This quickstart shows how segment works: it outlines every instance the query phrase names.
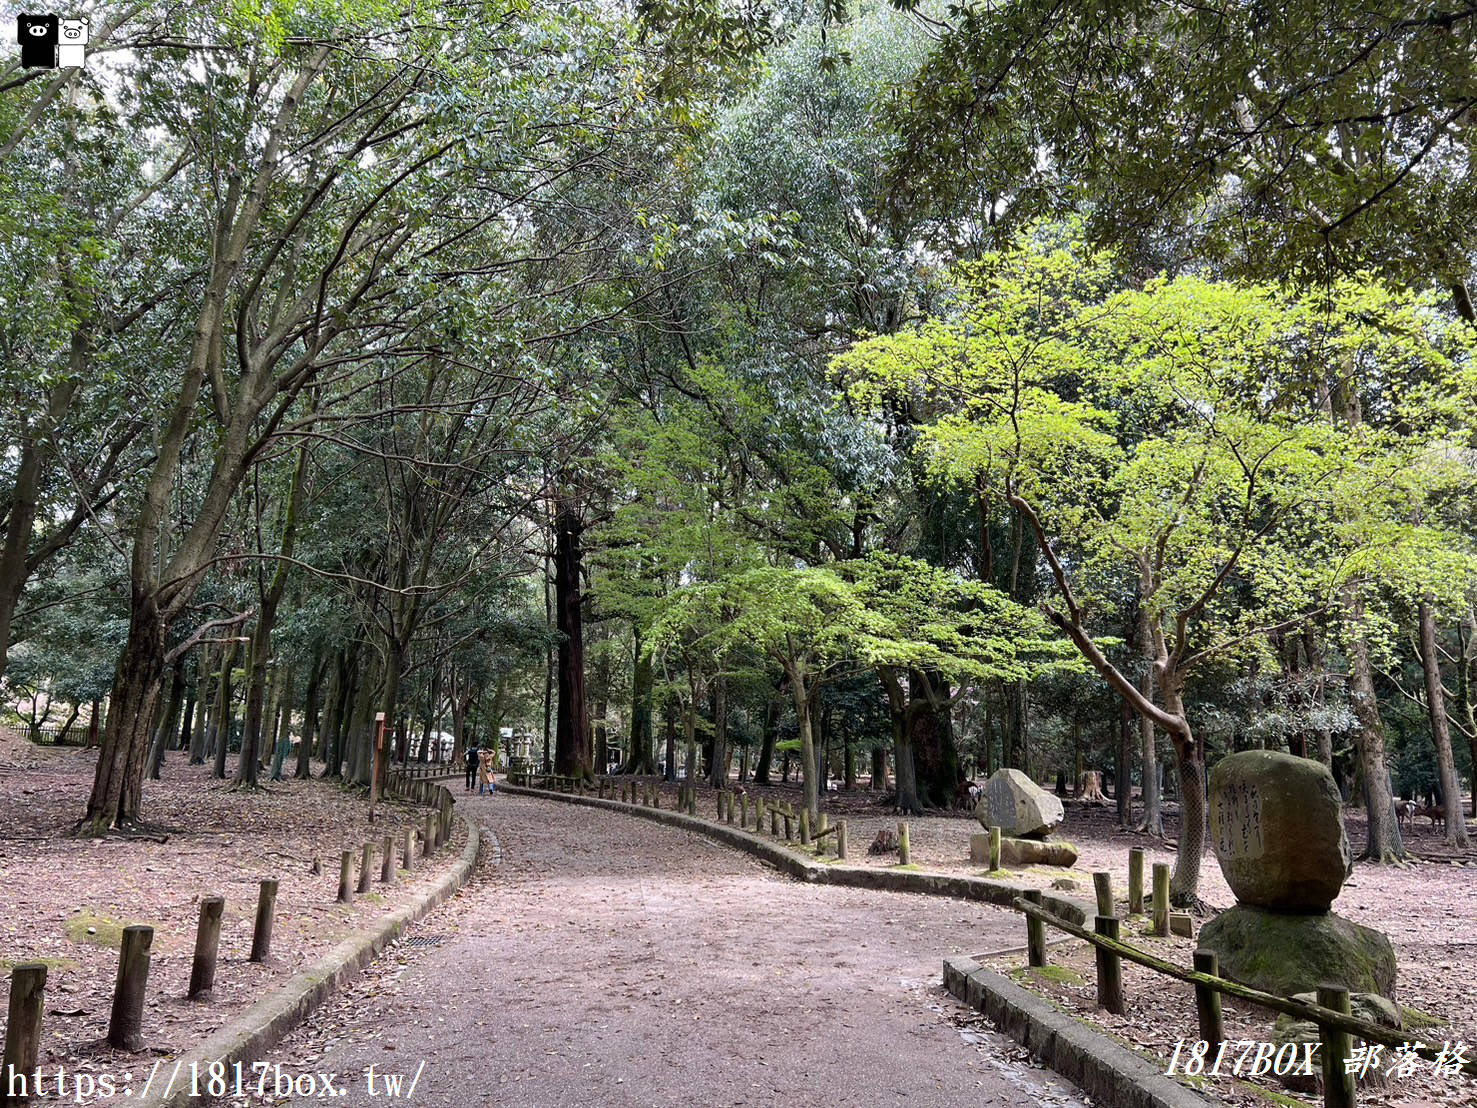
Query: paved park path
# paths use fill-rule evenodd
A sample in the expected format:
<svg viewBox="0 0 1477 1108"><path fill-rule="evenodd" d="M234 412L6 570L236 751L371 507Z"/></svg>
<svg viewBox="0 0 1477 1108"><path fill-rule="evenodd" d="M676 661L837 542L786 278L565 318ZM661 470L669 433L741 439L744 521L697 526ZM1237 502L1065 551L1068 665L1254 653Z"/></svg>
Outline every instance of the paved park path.
<svg viewBox="0 0 1477 1108"><path fill-rule="evenodd" d="M1020 917L998 909L941 898L800 884L710 840L619 813L506 794L464 798L459 809L493 831L502 849L500 864L486 846L475 882L410 934L439 944L420 948L402 944L350 990L331 1001L272 1054L286 1072L337 1072L341 1106L390 1104L380 1084L369 1099L364 1072L420 1074L412 1103L439 1108L485 1105L538 1108L621 1106L895 1105L1023 1108L1082 1104L1075 1089L1025 1062L1015 1046L977 1027L963 1033L950 1019L966 1012L938 987L943 955L984 951L1021 942Z"/></svg>

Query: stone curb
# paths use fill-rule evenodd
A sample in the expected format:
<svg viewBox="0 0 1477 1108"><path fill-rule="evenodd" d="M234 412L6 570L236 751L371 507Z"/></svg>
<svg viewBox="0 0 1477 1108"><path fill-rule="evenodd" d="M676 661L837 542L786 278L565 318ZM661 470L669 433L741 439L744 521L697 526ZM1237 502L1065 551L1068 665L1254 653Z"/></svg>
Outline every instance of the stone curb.
<svg viewBox="0 0 1477 1108"><path fill-rule="evenodd" d="M1144 1058L1064 1012L1000 974L980 966L975 960L963 956L944 959L944 985L955 998L986 1015L997 1027L1093 1098L1094 1102L1120 1108L1207 1108L1224 1103L1198 1094L1166 1076Z"/></svg>
<svg viewBox="0 0 1477 1108"><path fill-rule="evenodd" d="M784 845L751 832L666 809L657 809L601 798L499 783L498 790L618 811L702 834L745 852L799 880L850 887L951 897L983 902L1009 908L1030 886L1019 883L988 878L817 862L787 849ZM1042 904L1060 917L1082 926L1088 923L1095 913L1095 905L1046 890L1042 894Z"/></svg>
<svg viewBox="0 0 1477 1108"><path fill-rule="evenodd" d="M354 978L404 930L464 886L474 869L482 835L475 823L463 816L456 816L467 827L467 842L457 863L420 899L403 907L381 922L342 941L321 959L260 1000L173 1063L160 1062L156 1080L167 1083L171 1071L179 1073L173 1088L134 1102L140 1108L181 1108L194 1102L186 1076L193 1062L203 1076L210 1064L219 1061L228 1065L257 1061L343 985Z"/></svg>

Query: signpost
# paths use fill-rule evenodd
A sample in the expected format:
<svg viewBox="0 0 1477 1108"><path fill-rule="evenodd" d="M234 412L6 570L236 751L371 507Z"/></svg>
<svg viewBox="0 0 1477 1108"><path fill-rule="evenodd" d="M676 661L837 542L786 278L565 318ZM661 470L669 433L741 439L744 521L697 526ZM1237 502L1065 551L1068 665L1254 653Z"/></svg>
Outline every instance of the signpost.
<svg viewBox="0 0 1477 1108"><path fill-rule="evenodd" d="M376 728L373 755L370 793L369 822L374 823L378 784L380 776L386 717L385 712L377 712L376 717Z"/></svg>

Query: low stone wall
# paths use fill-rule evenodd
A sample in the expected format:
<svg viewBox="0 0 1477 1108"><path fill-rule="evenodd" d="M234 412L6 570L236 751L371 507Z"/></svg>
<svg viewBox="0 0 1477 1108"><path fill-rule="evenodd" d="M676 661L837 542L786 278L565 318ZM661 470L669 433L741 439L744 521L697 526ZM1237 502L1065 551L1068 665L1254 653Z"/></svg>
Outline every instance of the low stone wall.
<svg viewBox="0 0 1477 1108"><path fill-rule="evenodd" d="M944 985L956 998L986 1015L998 1028L1092 1097L1094 1102L1120 1108L1211 1108L1220 1102L1205 1098L1164 1075L1158 1066L1051 1005L1047 1001L967 957L951 957L944 960Z"/></svg>

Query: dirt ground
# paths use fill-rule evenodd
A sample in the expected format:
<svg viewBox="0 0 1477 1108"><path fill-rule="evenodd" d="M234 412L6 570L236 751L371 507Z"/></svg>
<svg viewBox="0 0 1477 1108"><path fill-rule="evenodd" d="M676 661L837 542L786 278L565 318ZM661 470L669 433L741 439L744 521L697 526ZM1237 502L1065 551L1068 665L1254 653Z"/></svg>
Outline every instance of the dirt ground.
<svg viewBox="0 0 1477 1108"><path fill-rule="evenodd" d="M254 795L241 794L172 753L160 781L145 783L144 818L158 828L142 836L81 839L70 836L92 783L95 752L36 748L23 741L0 738L0 969L7 977L14 962L45 960L49 966L40 1056L43 1066L82 1073L112 1071L130 1056L116 1054L101 1042L106 1035L122 925L143 922L156 927L143 1029L149 1057L184 1050L320 956L350 932L400 905L450 865L463 844L460 829L452 846L389 889L379 884L376 860L372 890L349 906L336 903L340 851L353 848L356 860L361 842L423 825L423 810L396 803L383 804L375 824L368 824L365 799L319 781L273 783ZM220 895L227 900L214 991L209 1001L185 1001L201 896ZM259 880L270 877L280 880L271 957L264 965L248 962ZM323 861L320 875L310 873L315 855Z"/></svg>
<svg viewBox="0 0 1477 1108"><path fill-rule="evenodd" d="M985 951L1014 941L1017 917L1007 910L932 897L810 885L788 879L736 851L696 835L613 812L506 794L470 800L467 808L501 839L502 864L485 864L476 881L407 936L359 982L334 999L274 1051L272 1061L290 1073L336 1072L346 1108L369 1105L366 1070L420 1077L414 1100L438 1108L496 1105L512 1108L817 1105L1001 1108L1087 1108L1079 1093L990 1031L940 988L941 959L948 953ZM245 1104L308 1104L308 1100L250 1096Z"/></svg>
<svg viewBox="0 0 1477 1108"><path fill-rule="evenodd" d="M1406 846L1420 859L1403 868L1358 864L1333 908L1342 916L1385 933L1393 943L1398 962L1397 1001L1440 1022L1418 1030L1422 1041L1438 1047L1445 1041L1466 1043L1468 1059L1477 1053L1477 914L1477 850L1456 857L1444 844L1440 830L1422 820L1406 834ZM1166 988L1164 977L1124 964L1129 1013L1118 1018L1096 1011L1092 959L1084 944L1069 958L1052 957L1083 976L1083 984L1033 978L1022 981L1166 1063L1178 1038L1193 1039L1196 1025L1192 991L1178 986ZM1111 872L1121 911L1125 916L1128 852L1135 845L1146 850L1146 882L1153 862L1173 863L1178 811L1173 804L1166 807L1166 841L1118 829L1114 805L1082 805L1068 798L1065 823L1055 835L1073 842L1080 858L1071 871L1039 866L1000 875L1038 886L1064 888L1090 901L1093 870ZM969 861L969 837L981 828L970 813L953 811L909 818L911 861L918 868L938 872L984 874L984 867ZM823 800L831 820L848 819L851 864L897 866L897 855L867 855L866 846L880 829L897 827L898 817L881 797L864 789L829 793ZM1361 1103L1398 1105L1477 1104L1477 1086L1469 1078L1403 1079L1382 1089L1361 1090ZM1236 901L1209 849L1202 861L1201 896L1216 911ZM1124 933L1144 948L1189 968L1195 940L1141 937L1132 924ZM1245 1038L1268 1038L1270 1016L1227 1011L1228 1034ZM746 785L748 793L799 805L799 786L768 788ZM1215 1091L1234 1103L1265 1103L1265 1099L1222 1080ZM1366 836L1362 812L1345 816L1350 841L1356 855ZM710 790L700 788L699 815L712 819L717 804ZM1011 969L1025 965L1022 958L1000 960L996 968ZM664 789L664 807L676 804L675 786ZM1024 944L1024 920L1017 920L1018 943Z"/></svg>

